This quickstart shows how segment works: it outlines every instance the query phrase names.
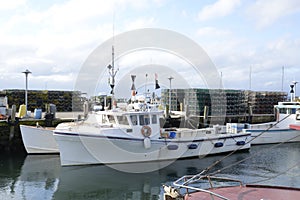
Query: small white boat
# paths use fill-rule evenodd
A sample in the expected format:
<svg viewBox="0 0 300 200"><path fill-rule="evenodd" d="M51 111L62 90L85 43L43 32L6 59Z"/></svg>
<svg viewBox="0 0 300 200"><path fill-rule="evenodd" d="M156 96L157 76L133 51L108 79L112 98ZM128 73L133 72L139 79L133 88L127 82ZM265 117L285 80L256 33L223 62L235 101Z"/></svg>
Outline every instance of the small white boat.
<svg viewBox="0 0 300 200"><path fill-rule="evenodd" d="M70 123L67 125L62 124L58 125L54 131L54 135L59 147L61 162L62 166L71 165L102 164L144 162L151 161L170 160L221 153L250 148L250 133L228 134L225 133L225 126L222 127L216 126L212 128L196 129L161 129L159 119L163 112L159 111L146 109L142 111L124 111L116 109L115 110L99 111L89 115L85 121Z"/></svg>
<svg viewBox="0 0 300 200"><path fill-rule="evenodd" d="M28 154L40 154L55 153L59 153L58 145L54 138L53 133L54 128L48 127L34 126L20 125L20 127L22 138L23 143L26 150Z"/></svg>
<svg viewBox="0 0 300 200"><path fill-rule="evenodd" d="M274 107L276 111L277 116L277 120L273 122L257 124L248 124L228 123L226 124L228 132L246 132L251 133L252 141L251 139L251 144L268 144L286 142L300 142L300 130L295 129L290 127L290 125L299 126L300 124L300 102L290 101L292 102L280 102L276 105Z"/></svg>

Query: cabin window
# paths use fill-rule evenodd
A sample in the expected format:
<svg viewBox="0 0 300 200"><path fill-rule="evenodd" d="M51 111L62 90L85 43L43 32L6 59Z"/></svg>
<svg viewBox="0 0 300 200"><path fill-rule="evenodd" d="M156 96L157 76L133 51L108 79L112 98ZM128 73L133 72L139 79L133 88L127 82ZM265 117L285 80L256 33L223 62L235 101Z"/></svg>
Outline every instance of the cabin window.
<svg viewBox="0 0 300 200"><path fill-rule="evenodd" d="M148 115L146 115L144 116L145 120L145 124L148 125L150 124L150 116Z"/></svg>
<svg viewBox="0 0 300 200"><path fill-rule="evenodd" d="M118 119L119 124L124 125L129 125L128 121L126 117L127 116L117 116L117 121Z"/></svg>
<svg viewBox="0 0 300 200"><path fill-rule="evenodd" d="M110 117L107 115L102 115L101 119L103 124L108 123L110 123L110 119L109 121Z"/></svg>
<svg viewBox="0 0 300 200"><path fill-rule="evenodd" d="M141 126L145 125L145 120L144 115L139 115L139 122Z"/></svg>
<svg viewBox="0 0 300 200"><path fill-rule="evenodd" d="M296 120L300 120L300 109L297 109L296 114Z"/></svg>
<svg viewBox="0 0 300 200"><path fill-rule="evenodd" d="M157 115L152 115L152 124L157 124Z"/></svg>
<svg viewBox="0 0 300 200"><path fill-rule="evenodd" d="M279 113L284 114L288 113L286 112L288 111L284 108L280 108L279 111Z"/></svg>
<svg viewBox="0 0 300 200"><path fill-rule="evenodd" d="M105 123L107 122L106 117L106 115L101 115L100 119L100 123L104 124Z"/></svg>
<svg viewBox="0 0 300 200"><path fill-rule="evenodd" d="M113 115L108 115L109 124L110 123L116 124L114 123L116 123Z"/></svg>
<svg viewBox="0 0 300 200"><path fill-rule="evenodd" d="M138 124L137 120L137 116L135 115L130 115L130 119L132 123L134 126Z"/></svg>
<svg viewBox="0 0 300 200"><path fill-rule="evenodd" d="M149 115L139 115L139 121L141 126L150 124L150 119Z"/></svg>

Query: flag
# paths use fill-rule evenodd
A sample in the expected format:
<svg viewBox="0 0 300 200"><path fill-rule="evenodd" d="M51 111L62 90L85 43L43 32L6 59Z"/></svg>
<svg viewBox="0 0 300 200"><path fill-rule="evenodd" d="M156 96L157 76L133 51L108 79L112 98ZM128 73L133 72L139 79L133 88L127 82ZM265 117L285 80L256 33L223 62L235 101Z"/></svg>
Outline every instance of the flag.
<svg viewBox="0 0 300 200"><path fill-rule="evenodd" d="M134 82L136 77L136 75L131 75L132 83L131 90L134 91L136 90Z"/></svg>
<svg viewBox="0 0 300 200"><path fill-rule="evenodd" d="M160 87L158 83L158 76L156 72L155 75L155 89L159 89Z"/></svg>

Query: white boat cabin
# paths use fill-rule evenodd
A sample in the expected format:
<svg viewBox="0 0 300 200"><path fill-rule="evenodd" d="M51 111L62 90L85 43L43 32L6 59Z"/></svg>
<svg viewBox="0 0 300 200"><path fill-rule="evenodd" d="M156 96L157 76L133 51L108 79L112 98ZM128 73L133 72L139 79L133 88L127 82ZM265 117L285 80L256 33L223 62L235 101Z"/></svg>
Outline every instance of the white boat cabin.
<svg viewBox="0 0 300 200"><path fill-rule="evenodd" d="M291 122L289 123L294 123L297 121L299 121L300 123L300 102L279 102L277 103L279 104L274 106L276 110L277 116L277 121L283 120L284 118L288 118L288 120L287 121Z"/></svg>
<svg viewBox="0 0 300 200"><path fill-rule="evenodd" d="M159 111L151 112L137 112L131 111L133 112L111 111L101 111L96 113L97 123L103 128L115 128L126 129L126 133L131 136L141 138L148 137L152 138L153 137L159 137L160 133L160 125L159 118L163 113Z"/></svg>

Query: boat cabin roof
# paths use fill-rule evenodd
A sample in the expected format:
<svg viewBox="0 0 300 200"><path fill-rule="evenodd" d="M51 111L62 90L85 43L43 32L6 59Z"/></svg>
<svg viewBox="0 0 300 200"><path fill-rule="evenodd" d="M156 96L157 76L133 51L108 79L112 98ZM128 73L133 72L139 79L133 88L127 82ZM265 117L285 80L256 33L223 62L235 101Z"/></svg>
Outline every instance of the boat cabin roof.
<svg viewBox="0 0 300 200"><path fill-rule="evenodd" d="M278 105L273 106L276 108L289 108L300 109L300 102L278 102Z"/></svg>
<svg viewBox="0 0 300 200"><path fill-rule="evenodd" d="M106 115L114 115L118 116L125 115L159 115L163 114L163 111L124 111L114 110L111 110L107 111L97 111L101 114Z"/></svg>

